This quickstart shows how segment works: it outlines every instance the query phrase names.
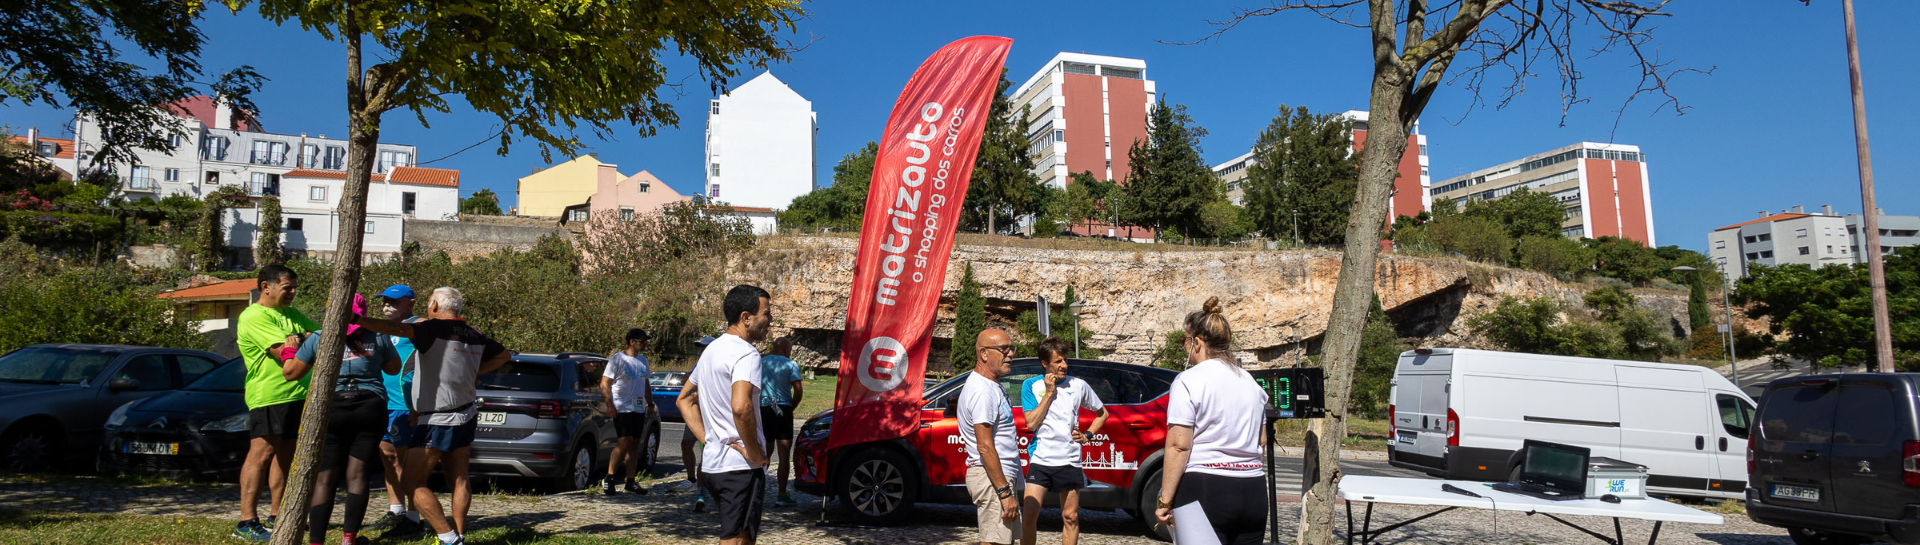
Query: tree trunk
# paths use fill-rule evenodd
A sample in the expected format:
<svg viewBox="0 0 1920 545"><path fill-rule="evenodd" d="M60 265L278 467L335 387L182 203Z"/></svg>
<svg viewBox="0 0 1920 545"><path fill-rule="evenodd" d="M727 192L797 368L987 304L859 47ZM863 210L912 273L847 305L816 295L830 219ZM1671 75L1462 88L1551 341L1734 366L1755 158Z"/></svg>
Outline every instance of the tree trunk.
<svg viewBox="0 0 1920 545"><path fill-rule="evenodd" d="M1346 429L1345 420L1359 345L1374 292L1383 225L1399 160L1407 146L1407 123L1399 115L1411 82L1396 69L1377 70L1371 93L1367 142L1361 154L1361 171L1357 199L1347 223L1344 255L1323 345L1326 417L1310 421L1305 441L1302 510L1297 542L1302 545L1330 545L1334 543L1335 491L1340 475L1339 452Z"/></svg>
<svg viewBox="0 0 1920 545"><path fill-rule="evenodd" d="M271 541L272 545L298 545L307 531L306 517L318 469L315 465L324 440L336 380L343 354L346 321L351 312L352 298L360 278L368 186L379 136L380 111L370 111L361 82L359 31L350 10L345 32L349 48L348 77L349 123L346 178L336 213L339 222L336 250L331 271L329 296L316 349L316 359L309 373L310 389L302 418L292 465L287 474L281 511Z"/></svg>

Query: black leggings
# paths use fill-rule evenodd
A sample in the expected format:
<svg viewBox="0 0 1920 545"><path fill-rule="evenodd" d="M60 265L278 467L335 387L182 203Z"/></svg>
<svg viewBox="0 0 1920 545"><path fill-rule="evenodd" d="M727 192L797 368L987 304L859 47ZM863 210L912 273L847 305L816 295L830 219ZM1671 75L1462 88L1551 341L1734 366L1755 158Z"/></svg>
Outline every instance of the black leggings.
<svg viewBox="0 0 1920 545"><path fill-rule="evenodd" d="M1260 545L1269 503L1264 479L1260 477L1228 477L1210 474L1187 472L1182 475L1174 499L1174 532L1176 545L1217 544L1226 545Z"/></svg>
<svg viewBox="0 0 1920 545"><path fill-rule="evenodd" d="M361 392L337 393L329 417L325 444L322 450L309 511L309 543L324 543L333 508L334 491L345 472L346 504L342 528L345 533L358 533L366 513L370 485L368 469L378 457L378 445L386 424L386 401L377 395Z"/></svg>

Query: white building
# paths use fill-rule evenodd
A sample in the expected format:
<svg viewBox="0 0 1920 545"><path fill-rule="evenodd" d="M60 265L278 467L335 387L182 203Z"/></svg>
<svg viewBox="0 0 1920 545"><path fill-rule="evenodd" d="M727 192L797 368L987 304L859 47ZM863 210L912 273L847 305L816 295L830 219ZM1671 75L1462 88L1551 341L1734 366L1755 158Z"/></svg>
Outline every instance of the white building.
<svg viewBox="0 0 1920 545"><path fill-rule="evenodd" d="M202 95L166 107L184 119L185 136L173 138L170 150L134 150L136 162L101 165L121 179L121 189L128 197L157 199L177 195L199 198L226 184L244 187L250 195L277 194L285 174L296 169L306 169L345 172L347 141L316 136L264 133L255 120L237 112L230 104ZM85 169L103 144L99 128L83 114L75 117L73 128L78 167ZM378 144L374 174L384 174L398 166L412 166L417 160L417 148L412 145Z"/></svg>
<svg viewBox="0 0 1920 545"><path fill-rule="evenodd" d="M745 208L786 209L796 197L811 191L816 185L815 142L817 119L810 102L769 73L764 73L710 102L706 136L706 198Z"/></svg>
<svg viewBox="0 0 1920 545"><path fill-rule="evenodd" d="M1012 92L1012 107L1015 112L1027 109L1025 129L1035 164L1034 174L1043 182L1057 188L1065 188L1071 173L1090 172L1096 179L1124 181L1129 172L1128 151L1136 140L1147 138L1147 116L1157 98L1155 82L1146 78L1145 60L1075 53L1059 53Z"/></svg>
<svg viewBox="0 0 1920 545"><path fill-rule="evenodd" d="M1807 213L1802 205L1775 213L1760 210L1758 219L1722 227L1710 232L1708 255L1731 280L1747 276L1755 264L1774 265L1801 264L1816 268L1827 266L1867 263L1869 256L1860 249L1865 237L1861 235L1863 217L1858 214L1839 215L1830 205L1823 205L1817 214ZM1880 234L1880 254L1887 255L1899 248L1920 245L1920 217L1882 214L1878 218Z"/></svg>

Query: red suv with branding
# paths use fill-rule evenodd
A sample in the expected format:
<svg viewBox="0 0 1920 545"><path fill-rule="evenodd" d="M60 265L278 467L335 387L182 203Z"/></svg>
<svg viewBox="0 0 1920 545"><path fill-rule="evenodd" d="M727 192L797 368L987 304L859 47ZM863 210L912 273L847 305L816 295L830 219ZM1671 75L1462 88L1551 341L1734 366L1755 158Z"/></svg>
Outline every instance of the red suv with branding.
<svg viewBox="0 0 1920 545"><path fill-rule="evenodd" d="M906 437L826 449L828 433L833 423L832 410L816 415L803 425L796 437L797 470L796 487L803 492L835 498L843 510L864 524L892 524L903 520L916 502L972 504L965 487L966 458L952 404L967 376L963 375L925 389L918 430ZM1080 496L1084 509L1121 509L1141 520L1151 516L1160 485L1160 467L1166 432L1167 393L1177 372L1158 368L1102 361L1069 359L1069 374L1088 382L1112 414L1104 427L1083 449L1083 463L1089 482ZM998 380L1013 406L1016 422L1024 424L1019 389L1025 380L1044 373L1037 359L1027 358L1013 360L1010 373ZM1022 424L1019 429L1023 465L1031 432ZM1081 410L1081 428L1091 425L1095 413Z"/></svg>

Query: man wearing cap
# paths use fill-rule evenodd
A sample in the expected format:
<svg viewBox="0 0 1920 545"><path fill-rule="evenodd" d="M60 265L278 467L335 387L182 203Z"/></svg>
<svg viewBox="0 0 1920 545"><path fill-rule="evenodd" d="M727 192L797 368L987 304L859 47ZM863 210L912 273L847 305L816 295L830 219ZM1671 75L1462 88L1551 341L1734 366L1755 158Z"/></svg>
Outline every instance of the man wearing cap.
<svg viewBox="0 0 1920 545"><path fill-rule="evenodd" d="M602 488L603 493L609 495L615 494L620 464L626 464L624 486L628 493L646 495L648 491L636 483L635 476L639 467L641 445L650 421L659 417L649 391L650 363L641 352L651 338L643 329L634 328L627 331L623 350L614 353L609 360L602 378L600 389L603 398L607 400L606 411L614 416L615 428L618 441L610 458L606 478Z"/></svg>
<svg viewBox="0 0 1920 545"><path fill-rule="evenodd" d="M407 392L412 383L410 361L416 350L411 340L405 337L382 335L395 350L402 364L402 371L395 373L382 373L382 384L386 392L386 404L387 414L385 432L379 444L383 466L383 475L389 500L388 512L367 528L388 530L382 535L389 537L416 536L424 530L418 512L407 508L407 499L403 493L400 469L405 452L410 448L415 429L408 401ZM408 285L394 285L386 288L377 298L386 319L416 323L420 318L414 314L415 293Z"/></svg>

